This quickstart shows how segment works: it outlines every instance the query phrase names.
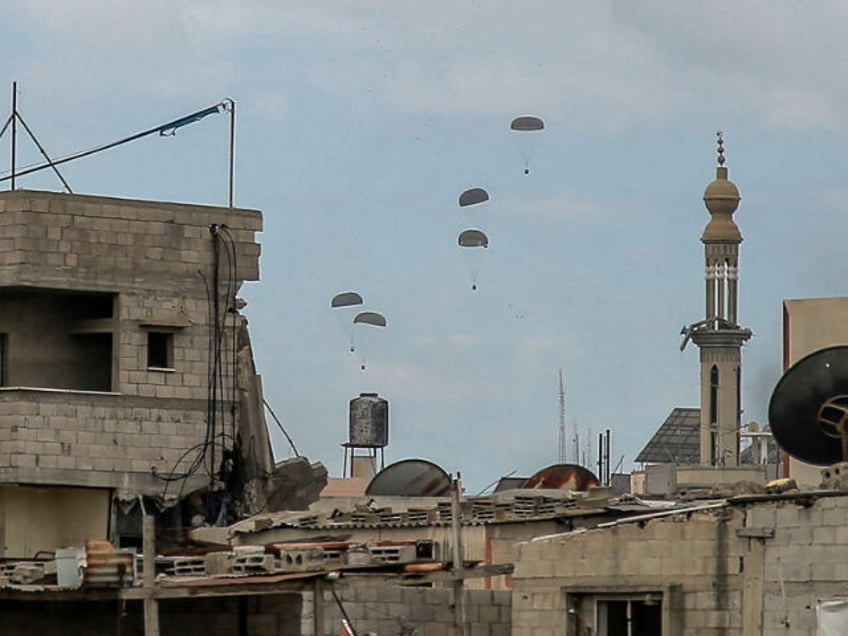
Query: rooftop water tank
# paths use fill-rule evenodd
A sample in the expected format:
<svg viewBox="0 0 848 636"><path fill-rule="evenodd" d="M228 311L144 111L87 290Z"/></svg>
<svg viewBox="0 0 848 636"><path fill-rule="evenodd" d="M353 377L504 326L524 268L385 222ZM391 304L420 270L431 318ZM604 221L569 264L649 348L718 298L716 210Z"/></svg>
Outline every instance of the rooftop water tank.
<svg viewBox="0 0 848 636"><path fill-rule="evenodd" d="M346 446L351 447L374 448L381 448L388 445L388 401L380 397L375 393L364 393L350 401L349 418L349 441Z"/></svg>

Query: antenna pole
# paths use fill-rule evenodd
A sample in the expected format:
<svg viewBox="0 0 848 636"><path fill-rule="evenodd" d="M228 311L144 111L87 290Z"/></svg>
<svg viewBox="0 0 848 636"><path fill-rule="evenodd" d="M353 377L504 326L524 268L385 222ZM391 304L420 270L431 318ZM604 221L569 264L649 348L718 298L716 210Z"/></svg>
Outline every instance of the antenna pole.
<svg viewBox="0 0 848 636"><path fill-rule="evenodd" d="M559 394L558 392L559 404L558 455L558 463L562 464L567 462L565 412L565 393L562 372L561 368L559 371Z"/></svg>
<svg viewBox="0 0 848 636"><path fill-rule="evenodd" d="M223 101L225 108L229 114L230 123L229 128L229 143L228 166L228 207L234 208L234 167L235 135L236 103L230 97Z"/></svg>
<svg viewBox="0 0 848 636"><path fill-rule="evenodd" d="M16 165L16 134L17 112L17 82L13 80L12 93L12 112L11 147L11 190L14 191L16 187L15 185Z"/></svg>

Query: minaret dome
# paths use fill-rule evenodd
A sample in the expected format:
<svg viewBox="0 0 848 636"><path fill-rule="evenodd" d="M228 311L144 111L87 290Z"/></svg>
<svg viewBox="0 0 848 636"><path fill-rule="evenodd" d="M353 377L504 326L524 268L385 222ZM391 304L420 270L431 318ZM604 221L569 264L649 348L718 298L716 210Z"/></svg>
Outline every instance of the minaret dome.
<svg viewBox="0 0 848 636"><path fill-rule="evenodd" d="M742 236L732 217L738 206L741 199L738 189L734 183L728 179L728 168L724 166L725 160L723 142L723 133L718 130L718 166L716 172L716 179L706 187L703 198L711 219L704 231L702 238L703 242L725 241L741 242Z"/></svg>

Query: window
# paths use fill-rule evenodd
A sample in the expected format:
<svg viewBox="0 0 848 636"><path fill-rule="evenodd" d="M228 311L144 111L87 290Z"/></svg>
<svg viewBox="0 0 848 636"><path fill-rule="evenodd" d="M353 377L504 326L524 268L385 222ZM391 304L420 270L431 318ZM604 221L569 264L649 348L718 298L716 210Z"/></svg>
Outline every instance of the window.
<svg viewBox="0 0 848 636"><path fill-rule="evenodd" d="M598 636L662 636L662 594L647 594L639 598L601 600L597 601Z"/></svg>
<svg viewBox="0 0 848 636"><path fill-rule="evenodd" d="M716 366L712 366L710 374L710 393L709 416L711 429L710 438L710 462L713 466L719 464L721 459L718 455L719 451L718 447L719 443L718 434L718 401L719 379L719 372Z"/></svg>
<svg viewBox="0 0 848 636"><path fill-rule="evenodd" d="M147 356L147 364L148 368L161 369L174 369L173 350L173 333L164 332L148 331Z"/></svg>
<svg viewBox="0 0 848 636"><path fill-rule="evenodd" d="M3 320L0 348L0 385L7 386L107 392L112 390L114 379L117 375L113 337L118 295L110 293L6 287L0 290L0 304Z"/></svg>
<svg viewBox="0 0 848 636"><path fill-rule="evenodd" d="M662 588L622 585L613 585L602 591L589 588L565 590L565 636L676 636L683 633L682 625L683 605L680 586L672 585Z"/></svg>

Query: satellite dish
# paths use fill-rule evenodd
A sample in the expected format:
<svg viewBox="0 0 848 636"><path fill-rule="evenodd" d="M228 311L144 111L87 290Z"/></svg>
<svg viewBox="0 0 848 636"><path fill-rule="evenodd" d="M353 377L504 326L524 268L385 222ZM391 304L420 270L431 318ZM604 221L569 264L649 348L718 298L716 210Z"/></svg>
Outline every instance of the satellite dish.
<svg viewBox="0 0 848 636"><path fill-rule="evenodd" d="M778 382L771 396L768 413L772 435L782 449L792 456L804 462L816 465L827 465L848 460L848 372L848 346L836 346L817 351L800 360L787 371Z"/></svg>
<svg viewBox="0 0 848 636"><path fill-rule="evenodd" d="M365 494L369 496L444 496L449 494L451 485L451 477L441 467L429 461L421 459L407 459L393 463L382 470L372 479L367 488Z"/></svg>

